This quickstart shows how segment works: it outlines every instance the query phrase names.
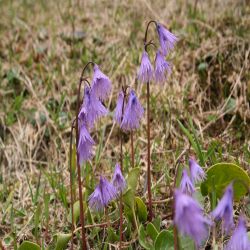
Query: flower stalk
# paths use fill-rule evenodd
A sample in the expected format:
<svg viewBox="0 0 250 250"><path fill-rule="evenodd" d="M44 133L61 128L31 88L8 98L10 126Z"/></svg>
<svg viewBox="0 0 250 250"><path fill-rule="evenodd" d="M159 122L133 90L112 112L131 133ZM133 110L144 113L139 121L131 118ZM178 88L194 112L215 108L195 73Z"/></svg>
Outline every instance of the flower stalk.
<svg viewBox="0 0 250 250"><path fill-rule="evenodd" d="M80 221L82 230L81 231L82 245L81 249L83 250L87 250L87 248L85 232L84 212L83 201L82 182L81 181L81 170L78 150L77 152L77 166L78 186L79 194L80 214ZM77 98L76 117L75 123L76 139L76 144L78 148L79 140L79 134L78 119L80 104L80 99L81 87L83 80L84 82L83 76L86 69L90 64L94 65L94 63L92 62L88 62L83 69L81 75L79 82L78 89Z"/></svg>
<svg viewBox="0 0 250 250"><path fill-rule="evenodd" d="M74 223L74 203L73 186L73 176L72 159L72 150L73 132L74 126L75 120L74 120L71 125L70 140L70 150L69 154L70 160L70 188L71 210L71 233L72 231L71 239L71 244L70 249L73 250L74 246L73 245L74 232L75 228Z"/></svg>
<svg viewBox="0 0 250 250"><path fill-rule="evenodd" d="M123 204L122 193L120 193L119 204L119 212L120 216L119 227L119 232L120 236L119 241L119 249L122 249L123 233ZM123 173L123 133L121 128L120 130L120 159L121 173ZM124 95L122 105L122 109L121 122L123 119L125 105L126 93L127 88L126 87L122 87L123 95Z"/></svg>

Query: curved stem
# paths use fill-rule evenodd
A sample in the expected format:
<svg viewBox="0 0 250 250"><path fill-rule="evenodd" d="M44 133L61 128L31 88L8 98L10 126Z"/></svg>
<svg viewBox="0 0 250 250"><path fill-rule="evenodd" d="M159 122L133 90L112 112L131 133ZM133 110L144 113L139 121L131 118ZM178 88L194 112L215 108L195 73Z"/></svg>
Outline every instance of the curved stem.
<svg viewBox="0 0 250 250"><path fill-rule="evenodd" d="M77 166L78 184L79 194L80 212L80 219L82 230L81 232L82 236L82 248L83 250L87 250L86 238L85 236L84 217L83 196L82 190L81 175L81 169L79 161L79 155L77 150ZM78 147L79 139L78 122L78 118L80 103L80 98L81 88L82 82L86 79L83 79L83 75L88 65L92 64L94 63L90 62L86 64L82 71L82 73L79 82L77 99L76 116L76 129L75 127L76 135L76 148Z"/></svg>
<svg viewBox="0 0 250 250"><path fill-rule="evenodd" d="M70 151L69 155L70 159L70 189L71 207L71 229L72 233L71 238L71 244L70 249L73 250L73 237L75 228L74 225L74 204L73 187L73 176L72 159L72 150L73 132L74 126L75 120L74 120L71 125L70 140Z"/></svg>
<svg viewBox="0 0 250 250"><path fill-rule="evenodd" d="M80 82L84 81L82 80L87 80L85 79L83 79L83 74L84 76L85 71L89 65L95 66L94 65L96 64L94 62L90 61L84 66L84 67L81 73Z"/></svg>
<svg viewBox="0 0 250 250"><path fill-rule="evenodd" d="M149 27L151 23L154 23L157 29L157 22L154 20L152 20L148 22L145 33L144 40L144 45L147 44L147 36Z"/></svg>
<svg viewBox="0 0 250 250"><path fill-rule="evenodd" d="M156 48L157 48L155 44L156 43L154 43L151 41L147 43L144 45L144 49L147 53L148 52L147 48L149 47L147 46L153 45L155 49Z"/></svg>

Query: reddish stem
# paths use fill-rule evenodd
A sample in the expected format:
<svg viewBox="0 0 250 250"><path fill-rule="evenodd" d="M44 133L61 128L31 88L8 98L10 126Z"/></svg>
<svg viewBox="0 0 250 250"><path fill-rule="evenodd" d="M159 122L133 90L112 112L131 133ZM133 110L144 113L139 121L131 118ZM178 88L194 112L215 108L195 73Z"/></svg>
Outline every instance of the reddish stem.
<svg viewBox="0 0 250 250"><path fill-rule="evenodd" d="M134 152L134 143L133 136L133 132L132 130L130 136L131 134L131 156L132 162L131 160L132 166L133 169L135 165Z"/></svg>
<svg viewBox="0 0 250 250"><path fill-rule="evenodd" d="M123 229L123 208L122 193L120 196L120 202L119 206L120 214L120 221L119 230L120 236L119 249L122 249L123 233L122 235ZM123 135L121 129L120 130L120 161L121 171L123 174ZM126 95L126 87L122 87L123 94L124 96L122 106L122 113L121 122L123 119L124 110Z"/></svg>
<svg viewBox="0 0 250 250"><path fill-rule="evenodd" d="M151 164L150 147L150 99L149 101L150 95L150 89L149 82L147 82L147 181L148 199L149 219L150 223L151 222L153 217L152 206L152 202L151 185Z"/></svg>
<svg viewBox="0 0 250 250"><path fill-rule="evenodd" d="M82 248L80 249L87 250L86 238L85 236L84 217L83 197L82 187L81 176L81 169L79 161L79 155L77 150L77 167L78 185L79 193L80 213L80 219L82 230L81 234L82 240ZM84 67L82 71L81 76L79 82L77 98L76 117L76 129L75 127L76 135L76 148L78 147L79 139L78 122L78 118L80 103L80 98L81 88L82 82L86 79L83 79L83 76L86 69L89 65L92 65L93 67L94 63L92 62L88 62Z"/></svg>
<svg viewBox="0 0 250 250"><path fill-rule="evenodd" d="M72 222L71 227L72 234L71 237L71 244L70 249L73 250L73 243L74 229L75 231L74 224L74 203L73 186L73 176L72 159L72 150L73 132L74 124L75 120L74 120L71 126L70 141L70 155L69 153L70 161L70 189L71 207L71 224Z"/></svg>

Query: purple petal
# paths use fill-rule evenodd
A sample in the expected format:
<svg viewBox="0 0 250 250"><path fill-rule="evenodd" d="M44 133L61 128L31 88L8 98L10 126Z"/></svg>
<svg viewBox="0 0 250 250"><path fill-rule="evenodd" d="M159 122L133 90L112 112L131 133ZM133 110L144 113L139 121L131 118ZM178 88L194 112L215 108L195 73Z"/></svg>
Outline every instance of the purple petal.
<svg viewBox="0 0 250 250"><path fill-rule="evenodd" d="M117 189L118 193L122 193L126 187L127 186L126 183L125 179L122 174L120 167L121 166L117 163L115 167L115 169L112 181L113 186Z"/></svg>
<svg viewBox="0 0 250 250"><path fill-rule="evenodd" d="M128 104L126 106L124 113L123 120L121 124L121 128L126 131L130 131L139 128L140 124L140 121L144 113L144 110L136 96L135 91L133 90L131 90L129 96Z"/></svg>
<svg viewBox="0 0 250 250"><path fill-rule="evenodd" d="M164 57L159 50L158 52L157 50L155 61L155 78L156 82L161 83L162 83L167 80L167 75L171 73L171 68L170 64L166 61Z"/></svg>
<svg viewBox="0 0 250 250"><path fill-rule="evenodd" d="M226 189L226 190L222 198L217 205L217 206L212 213L212 215L215 220L219 220L219 219L223 220L223 226L227 234L231 228L232 228L234 224L233 217L233 187L231 183Z"/></svg>
<svg viewBox="0 0 250 250"><path fill-rule="evenodd" d="M85 114L85 119L89 128L92 128L93 127L95 122L101 117L106 115L108 112L108 111L103 105L96 97L93 93L91 89L87 86L85 87L84 96L84 100L83 105L81 109L80 114L83 113Z"/></svg>
<svg viewBox="0 0 250 250"><path fill-rule="evenodd" d="M208 235L208 230L212 223L209 219L203 216L203 210L199 204L191 197L183 193L179 190L175 190L175 213L174 222L176 225L179 231L183 234L191 237L195 242L197 246L200 246L205 239L207 239Z"/></svg>
<svg viewBox="0 0 250 250"><path fill-rule="evenodd" d="M151 64L148 54L145 50L142 55L140 68L138 73L138 77L139 81L146 83L149 82L153 79L153 74L154 74L152 65Z"/></svg>
<svg viewBox="0 0 250 250"><path fill-rule="evenodd" d="M79 140L77 150L79 157L79 162L80 166L83 162L90 160L93 156L93 145L95 144L94 141L90 135L85 125L83 123L79 125Z"/></svg>
<svg viewBox="0 0 250 250"><path fill-rule="evenodd" d="M173 49L175 45L178 40L176 36L166 29L162 24L158 23L157 26L157 30L161 47L161 51L164 56L166 56L169 51Z"/></svg>
<svg viewBox="0 0 250 250"><path fill-rule="evenodd" d="M102 101L108 98L109 95L111 91L111 82L109 78L99 69L98 65L95 65L94 68L94 72L92 84L92 91L96 98L102 100Z"/></svg>
<svg viewBox="0 0 250 250"><path fill-rule="evenodd" d="M195 188L192 182L189 177L186 169L183 169L181 182L180 183L180 190L184 193L191 195L195 192Z"/></svg>
<svg viewBox="0 0 250 250"><path fill-rule="evenodd" d="M197 183L204 180L206 177L206 175L202 168L201 168L195 160L194 158L190 158L189 161L189 165L190 169L191 181L192 179L193 183Z"/></svg>
<svg viewBox="0 0 250 250"><path fill-rule="evenodd" d="M114 116L114 120L120 125L121 125L122 119L122 112L124 99L124 95L123 91L121 91L118 96L117 101L117 103Z"/></svg>
<svg viewBox="0 0 250 250"><path fill-rule="evenodd" d="M241 216L240 216L238 224L234 231L232 236L228 243L227 244L225 250L249 250L250 248L250 241L249 241L247 232L246 223L245 219Z"/></svg>

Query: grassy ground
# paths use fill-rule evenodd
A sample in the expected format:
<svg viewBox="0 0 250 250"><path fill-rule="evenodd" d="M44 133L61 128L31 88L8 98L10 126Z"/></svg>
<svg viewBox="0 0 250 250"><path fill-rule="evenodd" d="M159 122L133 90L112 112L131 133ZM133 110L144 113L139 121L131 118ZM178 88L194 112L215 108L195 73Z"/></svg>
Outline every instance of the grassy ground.
<svg viewBox="0 0 250 250"><path fill-rule="evenodd" d="M145 108L146 105L145 87L137 84L135 79L143 46L143 39L146 23L153 18L165 24L180 38L176 50L170 55L174 71L165 86L152 86L152 139L153 183L158 185L153 191L154 198L167 199L168 189L165 184L171 184L173 179L173 165L182 151L187 148L190 154L195 154L177 123L177 118L187 127L191 118L200 144L208 156L205 167L220 161L236 162L248 171L250 162L250 66L249 62L250 44L250 9L249 1L232 0L210 1L190 1L179 0L175 1L145 0L131 1L61 1L1 0L0 5L0 103L0 228L0 236L11 250L26 238L46 246L51 243L53 235L59 232L70 232L70 224L66 221L69 210L69 175L68 170L70 125L73 118L76 104L76 87L83 65L90 60L95 61L113 82L113 93L108 105L111 111L114 109L117 93L122 84L132 85L136 89ZM113 126L112 113L96 126L93 135L98 144L96 157L87 170L92 176L92 185L100 173L109 176L119 155L118 127ZM143 193L146 165L146 126L145 119L141 128L136 134L137 157L141 170L140 184L137 193ZM166 214L170 212L165 205L156 208L155 213ZM126 167L128 171L129 138L127 136L126 151ZM152 30L149 36L156 37ZM96 222L100 220L97 215Z"/></svg>

